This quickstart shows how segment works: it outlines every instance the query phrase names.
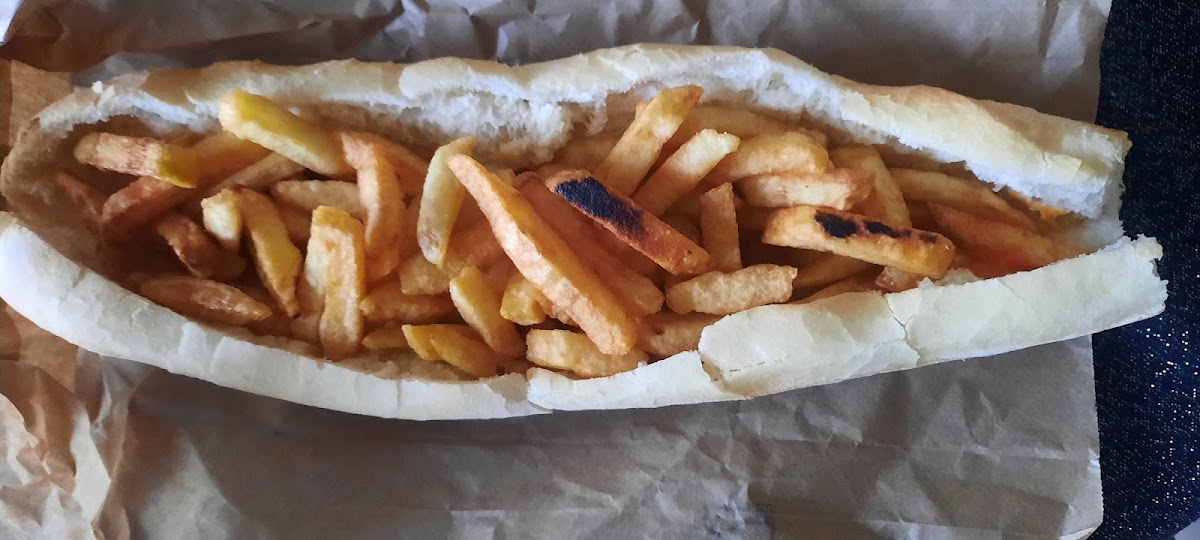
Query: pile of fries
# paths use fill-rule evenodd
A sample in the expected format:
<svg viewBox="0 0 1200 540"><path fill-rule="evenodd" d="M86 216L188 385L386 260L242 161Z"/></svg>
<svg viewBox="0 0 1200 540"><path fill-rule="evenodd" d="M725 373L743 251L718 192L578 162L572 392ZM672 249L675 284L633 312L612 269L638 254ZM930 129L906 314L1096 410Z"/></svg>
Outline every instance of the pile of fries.
<svg viewBox="0 0 1200 540"><path fill-rule="evenodd" d="M519 170L489 168L472 157L477 140L467 136L424 154L369 133L325 129L260 96L233 89L221 99L218 133L167 141L108 133L87 133L73 154L85 166L137 176L113 194L64 171L56 179L88 225L108 244L137 258L156 249L170 252L175 270L131 273L126 285L154 302L200 321L308 341L334 361L372 350L410 349L426 361L446 363L469 376L483 378L538 366L582 377L603 377L698 347L701 331L722 316L768 304L812 302L848 291L904 291L960 267L984 278L1033 269L1079 253L1045 236L1066 213L1010 191L998 192L980 181L924 171L889 168L874 147L849 145L832 148L825 134L741 109L701 103L701 87L670 87L640 106L624 133L576 138L559 150L554 161Z"/></svg>

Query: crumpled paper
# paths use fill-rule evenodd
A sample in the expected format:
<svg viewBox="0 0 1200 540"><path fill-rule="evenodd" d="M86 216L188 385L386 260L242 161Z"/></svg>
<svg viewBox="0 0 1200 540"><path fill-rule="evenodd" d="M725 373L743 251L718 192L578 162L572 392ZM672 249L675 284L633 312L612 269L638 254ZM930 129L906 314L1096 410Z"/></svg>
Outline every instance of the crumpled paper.
<svg viewBox="0 0 1200 540"><path fill-rule="evenodd" d="M1101 522L1101 497L1090 341L1082 339L977 361L946 364L746 401L647 410L579 412L512 420L426 423L381 420L315 409L225 389L134 363L82 353L75 364L69 347L8 315L0 320L0 354L0 374L0 537L142 537L393 537L398 536L747 537L869 538L1084 537ZM239 5L199 13L205 3L19 2L11 20L0 11L4 40L0 54L49 70L72 71L80 84L137 68L202 64L233 57L297 63L340 57L401 61L452 55L528 63L606 46L642 41L776 46L829 71L870 83L941 85L972 96L1008 101L1075 118L1091 119L1098 90L1097 55L1109 4L1105 1L1005 2L965 7L960 3L787 2L752 8L733 2L462 2L361 2L337 7L294 1ZM22 68L5 67L4 134L20 123L16 95L53 93L8 85Z"/></svg>

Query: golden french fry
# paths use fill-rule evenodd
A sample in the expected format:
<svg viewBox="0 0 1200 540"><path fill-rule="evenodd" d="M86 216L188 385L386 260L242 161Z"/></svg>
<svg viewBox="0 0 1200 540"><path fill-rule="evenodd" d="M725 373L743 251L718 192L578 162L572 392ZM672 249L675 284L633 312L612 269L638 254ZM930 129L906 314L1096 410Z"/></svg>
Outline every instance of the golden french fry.
<svg viewBox="0 0 1200 540"><path fill-rule="evenodd" d="M692 191L709 172L724 158L738 148L741 139L731 135L708 129L698 132L667 158L664 162L645 182L632 197L633 201L654 215L661 215L665 212L683 196Z"/></svg>
<svg viewBox="0 0 1200 540"><path fill-rule="evenodd" d="M504 318L517 324L526 326L539 324L546 320L547 315L542 307L545 298L535 285L526 279L518 272L512 272L504 289L501 306L501 314Z"/></svg>
<svg viewBox="0 0 1200 540"><path fill-rule="evenodd" d="M501 246L520 272L536 286L551 301L565 309L602 351L611 354L624 354L632 348L636 330L633 319L599 277L583 263L556 232L536 213L528 202L512 187L505 184L468 156L450 157L449 165L484 212Z"/></svg>
<svg viewBox="0 0 1200 540"><path fill-rule="evenodd" d="M419 216L419 210L421 202L419 196L408 203L404 212L400 237L397 243L397 250L401 261L405 261L413 255L420 252L416 234Z"/></svg>
<svg viewBox="0 0 1200 540"><path fill-rule="evenodd" d="M180 187L191 188L196 186L199 170L194 153L187 148L150 138L125 136L108 133L93 132L84 135L74 148L74 157L80 162L100 169L141 176L149 176Z"/></svg>
<svg viewBox="0 0 1200 540"><path fill-rule="evenodd" d="M419 195L422 191L424 182L428 173L429 163L425 160L407 148L378 135L370 133L354 131L338 131L333 134L339 139L348 134L358 139L371 143L377 147L392 167L402 192L407 195Z"/></svg>
<svg viewBox="0 0 1200 540"><path fill-rule="evenodd" d="M225 189L237 187L243 187L259 191L266 191L275 183L294 176L304 171L304 166L278 153L271 153L263 158L227 176L205 189L196 190L198 194L192 197L193 202L214 195Z"/></svg>
<svg viewBox="0 0 1200 540"><path fill-rule="evenodd" d="M442 361L441 357L432 345L430 338L433 335L447 335L456 334L460 336L473 339L478 338L473 330L465 324L430 324L426 325L402 325L402 333L410 348L422 359L431 362Z"/></svg>
<svg viewBox="0 0 1200 540"><path fill-rule="evenodd" d="M871 264L860 260L830 253L819 253L816 257L800 267L797 277L793 282L794 289L802 289L823 286L828 284L865 271L872 268Z"/></svg>
<svg viewBox="0 0 1200 540"><path fill-rule="evenodd" d="M400 264L398 273L401 289L405 294L418 295L440 294L448 292L451 276L424 258L424 256L418 253L410 257Z"/></svg>
<svg viewBox="0 0 1200 540"><path fill-rule="evenodd" d="M92 186L67 173L59 171L54 178L55 182L71 200L86 225L93 231L100 231L103 209L107 196Z"/></svg>
<svg viewBox="0 0 1200 540"><path fill-rule="evenodd" d="M362 219L365 214L362 201L359 196L359 186L352 182L328 180L283 180L273 184L270 188L271 195L277 202L293 206L310 212L323 205L338 208L344 210L357 219Z"/></svg>
<svg viewBox="0 0 1200 540"><path fill-rule="evenodd" d="M830 150L830 158L837 167L865 172L870 176L870 193L858 206L858 210L863 214L881 221L893 227L913 227L904 197L899 187L895 182L880 155L872 146L849 146Z"/></svg>
<svg viewBox="0 0 1200 540"><path fill-rule="evenodd" d="M235 285L238 289L255 300L271 308L271 315L264 319L246 324L248 328L257 335L269 335L287 337L292 336L291 327L293 320L277 306L267 290L261 287L249 285Z"/></svg>
<svg viewBox="0 0 1200 540"><path fill-rule="evenodd" d="M564 325L571 326L579 326L569 315L564 307L558 306L544 296L540 297L541 307L548 317L555 319Z"/></svg>
<svg viewBox="0 0 1200 540"><path fill-rule="evenodd" d="M277 207L290 239L297 245L307 243L309 240L311 232L311 212L291 206L287 204L279 204Z"/></svg>
<svg viewBox="0 0 1200 540"><path fill-rule="evenodd" d="M715 105L701 104L693 107L675 134L665 146L669 149L678 148L697 133L709 129L728 134L745 139L764 134L797 130L801 130L811 135L816 132L809 133L805 128L791 127L784 122L744 109ZM825 135L817 133L815 137L822 146L827 146Z"/></svg>
<svg viewBox="0 0 1200 540"><path fill-rule="evenodd" d="M267 157L271 151L253 142L239 137L227 131L219 131L203 138L189 148L196 158L198 169L199 187L212 184Z"/></svg>
<svg viewBox="0 0 1200 540"><path fill-rule="evenodd" d="M612 291L631 314L636 317L660 311L665 297L652 280L626 266L597 241L591 221L561 198L551 193L541 182L531 181L522 185L520 192L529 202L537 213L570 245L581 260L593 270Z"/></svg>
<svg viewBox="0 0 1200 540"><path fill-rule="evenodd" d="M648 356L640 350L634 349L622 354L607 354L602 352L586 335L565 330L547 330L535 329L528 332L526 339L528 360L539 366L570 371L584 377L604 377L635 369L641 363L648 361Z"/></svg>
<svg viewBox="0 0 1200 540"><path fill-rule="evenodd" d="M737 150L720 162L705 178L700 185L700 189L706 191L722 183L735 181L752 176L789 171L795 173L824 174L832 168L827 149L809 134L796 131L780 133L769 133L742 141Z"/></svg>
<svg viewBox="0 0 1200 540"><path fill-rule="evenodd" d="M700 216L698 215L694 218L678 213L669 213L663 215L661 218L663 222L683 235L693 242L699 245L702 243L701 229L699 225Z"/></svg>
<svg viewBox="0 0 1200 540"><path fill-rule="evenodd" d="M806 297L791 303L794 304L804 304L850 292L866 292L876 290L875 285L870 275L870 271L849 276L830 284Z"/></svg>
<svg viewBox="0 0 1200 540"><path fill-rule="evenodd" d="M797 272L794 267L768 264L761 264L744 268L731 273L711 272L672 286L666 291L666 301L671 310L677 313L697 312L721 315L725 315L768 304L786 302L792 294L792 282Z"/></svg>
<svg viewBox="0 0 1200 540"><path fill-rule="evenodd" d="M661 269L658 264L625 242L599 223L592 221L593 236L604 248L636 273L649 276L659 273Z"/></svg>
<svg viewBox="0 0 1200 540"><path fill-rule="evenodd" d="M602 225L620 239L670 272L677 275L702 273L711 269L714 263L711 256L702 248L624 196L612 190L585 171L563 171L545 180L546 186L580 211Z"/></svg>
<svg viewBox="0 0 1200 540"><path fill-rule="evenodd" d="M934 203L964 211L984 219L1006 223L1030 230L1036 228L1032 220L1010 205L983 183L934 172L919 171L908 169L891 169L892 176L902 192L905 200Z"/></svg>
<svg viewBox="0 0 1200 540"><path fill-rule="evenodd" d="M456 275L466 267L475 266L483 267L505 258L504 252L491 229L490 225L485 218L468 227L453 233L441 270L447 275Z"/></svg>
<svg viewBox="0 0 1200 540"><path fill-rule="evenodd" d="M163 276L149 278L139 285L139 294L152 301L184 315L213 323L235 325L243 325L269 318L273 312L270 307L256 300L235 287L206 279L188 276Z"/></svg>
<svg viewBox="0 0 1200 540"><path fill-rule="evenodd" d="M325 252L328 266L325 270L324 296L323 309L319 325L319 337L325 356L333 361L351 356L356 352L363 337L363 317L359 308L365 294L366 270L365 235L362 223L343 210L327 206L320 206L313 212L312 237L321 244L320 250Z"/></svg>
<svg viewBox="0 0 1200 540"><path fill-rule="evenodd" d="M382 284L369 292L361 303L360 308L366 320L372 322L394 321L405 324L427 324L441 321L455 313L455 306L448 294L420 295L410 295L403 292L398 282Z"/></svg>
<svg viewBox="0 0 1200 540"><path fill-rule="evenodd" d="M236 277L245 269L245 263L236 254L223 252L196 222L178 213L168 213L155 226L156 233L166 241L186 269L195 277L227 280Z"/></svg>
<svg viewBox="0 0 1200 540"><path fill-rule="evenodd" d="M600 178L616 192L624 196L629 196L635 191L656 160L663 146L674 134L684 119L703 93L703 89L697 86L681 86L663 90L637 115L616 144L596 170L596 176Z"/></svg>
<svg viewBox="0 0 1200 540"><path fill-rule="evenodd" d="M447 165L447 160L454 155L469 155L476 142L476 137L464 137L451 142L437 149L431 161L423 189L417 227L417 239L422 253L429 262L440 267L444 260L458 214L462 206L466 193L460 181Z"/></svg>
<svg viewBox="0 0 1200 540"><path fill-rule="evenodd" d="M423 359L431 361L443 361L473 376L483 378L496 376L503 359L485 344L476 339L469 329L460 325L403 325L403 332L410 346Z"/></svg>
<svg viewBox="0 0 1200 540"><path fill-rule="evenodd" d="M296 283L301 267L301 253L289 238L286 228L274 203L266 196L247 188L236 188L235 192L239 212L242 216L250 242L252 256L260 278L277 302L289 316L297 316L299 309L296 293Z"/></svg>
<svg viewBox="0 0 1200 540"><path fill-rule="evenodd" d="M710 253L715 261L717 270L724 272L734 272L742 267L738 229L734 195L730 184L724 184L707 192L700 200L701 205L700 224L704 249Z"/></svg>
<svg viewBox="0 0 1200 540"><path fill-rule="evenodd" d="M506 258L502 258L486 268L484 272L485 279L490 287L502 295L510 278L516 270L511 261Z"/></svg>
<svg viewBox="0 0 1200 540"><path fill-rule="evenodd" d="M975 251L983 251L1000 264L1026 270L1030 270L1081 254L1077 250L1046 237L1023 228L1006 223L984 219L954 208L930 202L929 208L942 231L956 242Z"/></svg>
<svg viewBox="0 0 1200 540"><path fill-rule="evenodd" d="M230 190L224 190L218 194L201 200L202 220L204 227L226 251L235 253L239 250L243 223L242 217L237 206L236 196Z"/></svg>
<svg viewBox="0 0 1200 540"><path fill-rule="evenodd" d="M492 350L506 357L518 357L524 354L525 345L512 322L504 318L501 314L502 296L487 283L482 272L472 265L462 270L450 283L450 294L454 305L463 318L483 339Z"/></svg>
<svg viewBox="0 0 1200 540"><path fill-rule="evenodd" d="M320 127L292 113L284 107L265 97L251 94L239 88L227 92L220 100L218 117L223 128L244 139L248 139L318 173L328 175L339 175L351 173L350 167L343 159L340 149L331 135Z"/></svg>
<svg viewBox="0 0 1200 540"><path fill-rule="evenodd" d="M576 168L590 170L601 164L617 143L620 138L613 136L590 136L570 140L556 152L553 162L568 168Z"/></svg>
<svg viewBox="0 0 1200 540"><path fill-rule="evenodd" d="M367 253L367 275L369 280L376 280L391 273L400 264L399 247L400 236L404 228L404 203L401 188L391 164L387 159L383 146L349 132L340 132L338 137L343 149L346 161L356 170L360 201L365 210L365 237Z"/></svg>
<svg viewBox="0 0 1200 540"><path fill-rule="evenodd" d="M760 207L788 207L803 204L829 207L844 210L851 208L868 197L873 187L871 178L868 172L852 169L834 169L822 174L784 172L780 173L770 173L748 177L737 181L738 188L748 204Z"/></svg>
<svg viewBox="0 0 1200 540"><path fill-rule="evenodd" d="M915 288L925 276L923 276L902 270L890 266L884 268L875 279L874 284L881 289L888 292L899 292Z"/></svg>
<svg viewBox="0 0 1200 540"><path fill-rule="evenodd" d="M798 206L779 210L772 214L763 233L763 243L824 251L884 266L894 266L900 269L936 279L944 276L954 255L954 245L942 235L932 232L906 228L894 228L861 215L827 208L808 206Z"/></svg>
<svg viewBox="0 0 1200 540"><path fill-rule="evenodd" d="M637 348L651 354L662 357L669 357L681 352L697 350L703 329L718 321L721 316L698 313L679 314L668 311L662 311L639 320L639 330Z"/></svg>
<svg viewBox="0 0 1200 540"><path fill-rule="evenodd" d="M384 326L376 329L366 334L363 339L362 344L365 348L372 350L401 349L409 349L410 347L404 334L402 326Z"/></svg>
<svg viewBox="0 0 1200 540"><path fill-rule="evenodd" d="M296 339L312 344L320 345L320 329L321 313L307 313L301 315L294 319L291 319L289 326L290 335Z"/></svg>

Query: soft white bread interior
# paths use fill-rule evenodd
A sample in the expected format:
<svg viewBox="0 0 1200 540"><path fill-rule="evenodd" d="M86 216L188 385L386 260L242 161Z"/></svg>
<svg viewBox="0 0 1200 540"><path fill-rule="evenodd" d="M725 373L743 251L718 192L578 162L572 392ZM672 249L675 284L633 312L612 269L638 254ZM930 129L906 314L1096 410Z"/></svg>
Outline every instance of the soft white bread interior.
<svg viewBox="0 0 1200 540"><path fill-rule="evenodd" d="M1116 242L1122 231L1114 216L1128 141L1122 133L1005 104L978 101L928 87L888 88L862 85L823 73L779 51L716 47L632 46L515 68L487 62L441 59L407 66L346 61L282 68L249 62L224 63L197 70L171 70L132 74L79 91L47 109L26 128L4 166L0 186L20 220L0 218L0 296L35 323L85 348L152 364L236 388L333 409L398 418L484 418L532 414L553 409L647 407L747 397L946 360L989 354L1082 335L1156 314L1163 309L1165 285L1153 271L1158 248L1153 240L1125 241L1106 251L1005 278L957 286L933 285L894 295L845 295L809 305L764 307L728 317L706 330L698 353L687 353L608 378L578 381L544 370L475 382L463 381L453 371L400 353L328 364L298 342L198 324L142 299L109 280L115 268L50 180L59 167L71 169L70 149L83 133L99 129L160 135L216 129L216 103L227 89L240 88L275 99L328 126L372 131L424 149L468 133L481 137L480 156L489 163L518 165L546 161L569 137L606 130L607 118L628 119L638 101L669 85L696 84L705 87L704 100L742 106L830 133L835 141L877 144L890 158L969 174L1094 218L1069 233L1095 246Z"/></svg>

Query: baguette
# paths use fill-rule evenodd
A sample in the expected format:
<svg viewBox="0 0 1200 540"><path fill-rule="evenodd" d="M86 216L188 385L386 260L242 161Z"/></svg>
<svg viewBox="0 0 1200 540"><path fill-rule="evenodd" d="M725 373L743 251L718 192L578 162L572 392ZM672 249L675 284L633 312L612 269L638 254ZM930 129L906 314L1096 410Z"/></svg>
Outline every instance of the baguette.
<svg viewBox="0 0 1200 540"><path fill-rule="evenodd" d="M565 410L646 407L746 398L940 362L988 355L1089 334L1162 312L1167 290L1154 269L1162 250L1153 239L1120 239L1115 214L1128 140L1123 133L1014 106L971 99L931 87L871 87L828 75L777 50L641 45L599 51L562 60L513 68L489 62L441 59L406 66L342 61L299 67L279 67L253 62L227 62L196 70L171 70L131 74L79 91L44 110L21 134L0 175L0 187L13 212L0 215L0 297L36 324L85 349L151 364L226 386L314 406L385 417L417 419L503 418ZM406 350L365 350L358 356L331 365L307 342L190 320L117 285L122 263L88 232L54 182L59 164L70 157L76 132L118 115L136 119L128 135L165 137L181 131L210 132L216 128L220 96L235 88L282 101L323 127L374 132L405 143L445 142L470 134L480 138L475 154L481 162L513 168L550 161L571 135L602 124L608 112L630 111L651 88L684 84L704 87L704 100L749 109L783 123L800 120L831 137L832 145L872 144L885 155L962 165L954 174L973 177L1086 217L1072 234L1094 253L994 279L930 282L902 293L849 293L804 304L766 305L724 317L704 331L697 349L606 377L577 380L540 367L473 381L443 364L426 362Z"/></svg>

